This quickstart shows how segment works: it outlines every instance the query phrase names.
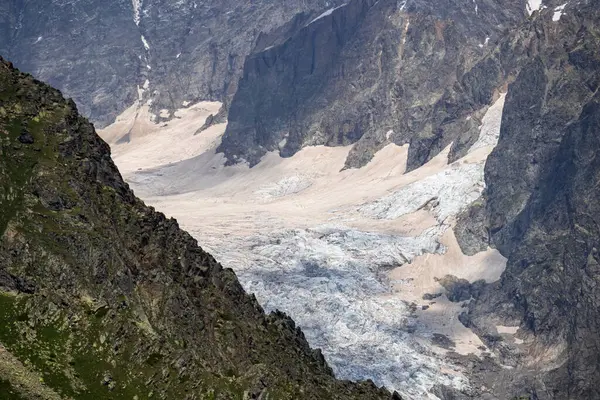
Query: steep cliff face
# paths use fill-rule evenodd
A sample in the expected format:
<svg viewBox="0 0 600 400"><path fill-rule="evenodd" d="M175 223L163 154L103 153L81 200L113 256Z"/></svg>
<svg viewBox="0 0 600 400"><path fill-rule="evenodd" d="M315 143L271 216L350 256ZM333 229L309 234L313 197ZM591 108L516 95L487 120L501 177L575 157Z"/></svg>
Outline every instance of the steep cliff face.
<svg viewBox="0 0 600 400"><path fill-rule="evenodd" d="M79 116L73 101L65 101L57 91L13 69L11 64L0 62L0 314L0 389L14 398L63 398L94 399L169 398L202 399L261 398L386 399L391 395L369 383L336 382L319 351L312 350L292 320L279 313L266 316L254 297L244 293L233 271L221 267L209 254L205 253L189 235L178 228L177 222L145 206L128 188L110 158L110 149L96 134L92 125Z"/></svg>
<svg viewBox="0 0 600 400"><path fill-rule="evenodd" d="M370 160L374 153L388 143L411 144L410 167L414 168L421 165L459 137L475 135L485 108L493 102L493 89L465 104L461 100L463 74L488 52L507 29L514 26L526 16L524 6L520 1L498 3L494 2L451 1L442 5L419 1L413 2L354 0L345 5L328 11L277 45L251 55L246 61L244 74L230 109L229 124L220 149L232 163L242 158L254 166L267 151L279 151L282 156L292 155L304 146L322 144L333 146L357 143L346 163L346 167L360 167ZM474 92L487 83L473 79L468 85ZM468 146L459 148L464 154Z"/></svg>
<svg viewBox="0 0 600 400"><path fill-rule="evenodd" d="M142 85L145 65L137 56L145 53L138 28L133 21L131 0L117 0L99 3L91 0L54 2L9 1L0 1L0 24L5 31L0 37L0 55L13 60L22 69L62 90L77 101L85 115L102 124L107 123L122 111L124 105L131 105L137 97L136 84Z"/></svg>
<svg viewBox="0 0 600 400"><path fill-rule="evenodd" d="M508 89L499 143L486 164L485 218L491 242L508 258L507 269L500 282L488 288L488 292L470 307L464 321L480 332L496 331L492 324L519 325L523 345L495 342L497 336L487 336L488 343L502 351L503 355L524 370L536 370L522 387L535 399L594 399L599 397L598 351L600 344L598 334L598 259L598 201L600 193L596 184L600 175L600 165L598 161L600 110L598 90L600 83L599 20L598 1L590 1L560 9L547 10L520 32L535 32L524 44L530 56ZM511 379L519 380L517 372Z"/></svg>
<svg viewBox="0 0 600 400"><path fill-rule="evenodd" d="M5 1L0 1L0 54L12 60L20 68L53 85L75 99L84 114L99 126L105 126L139 98L137 88L145 88L144 101L153 98L155 111L179 109L184 101L205 100L227 101L235 92L245 57L252 51L259 36L288 22L298 13L306 12L307 17L331 5L341 4L340 0L275 1L263 0L254 2L229 0L216 2L199 0L172 1L162 0L115 0L100 2L95 0L50 2Z"/></svg>
<svg viewBox="0 0 600 400"><path fill-rule="evenodd" d="M173 2L169 0L140 0L140 28L149 43L148 57L152 68L149 74L151 89L156 92L154 109L179 109L183 101L214 100L228 103L236 90L246 56L250 54L265 34L286 24L301 12L307 19L332 5L342 4L341 0L276 1L266 0L247 2L234 0Z"/></svg>

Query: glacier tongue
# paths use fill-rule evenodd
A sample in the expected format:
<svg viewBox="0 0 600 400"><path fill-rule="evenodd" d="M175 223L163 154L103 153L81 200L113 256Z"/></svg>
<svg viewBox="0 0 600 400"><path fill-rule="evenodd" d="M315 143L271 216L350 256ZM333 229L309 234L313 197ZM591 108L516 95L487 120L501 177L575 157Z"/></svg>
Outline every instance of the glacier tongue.
<svg viewBox="0 0 600 400"><path fill-rule="evenodd" d="M350 379L371 379L390 388L404 389L416 397L426 393L432 382L461 387L467 383L459 372L440 374L443 362L413 334L417 323L410 305L400 298L390 295L390 283L386 275L389 268L400 266L424 253L444 252L444 248L436 239L440 233L440 227L430 228L417 237L408 237L359 231L342 226L320 226L313 229L282 230L231 242L224 248L216 242L212 249L226 265L235 266L239 277L247 290L254 293L267 310L280 309L293 316L312 345L321 348L337 376Z"/></svg>
<svg viewBox="0 0 600 400"><path fill-rule="evenodd" d="M456 214L478 198L484 188L483 173L486 158L497 142L504 100L502 95L483 118L479 139L462 159L447 165L448 149L419 169L405 173L407 148L391 144L379 151L368 165L358 170L341 170L350 148L307 147L286 160L271 152L252 170L244 165L225 167L223 155L214 153L225 125L216 125L198 135L194 135L198 126L219 104L207 103L194 104L176 112L178 118L169 124L156 124L144 113L130 111L117 119L117 123L99 133L111 144L115 161L129 183L146 202L173 217L225 266L235 270L246 290L254 293L267 310L279 309L289 314L303 330L312 346L321 348L339 378L372 379L377 383L399 391L408 399L435 398L428 391L438 383L464 389L469 384L462 368L445 356L447 350L434 341L434 335L446 335L458 353L479 355L483 344L476 335L457 321L462 304L449 302L436 278L449 274L472 281L482 279L490 282L498 280L506 261L492 249L469 258L461 253L451 228ZM422 299L425 293L442 294L432 301ZM129 143L118 140L128 131Z"/></svg>

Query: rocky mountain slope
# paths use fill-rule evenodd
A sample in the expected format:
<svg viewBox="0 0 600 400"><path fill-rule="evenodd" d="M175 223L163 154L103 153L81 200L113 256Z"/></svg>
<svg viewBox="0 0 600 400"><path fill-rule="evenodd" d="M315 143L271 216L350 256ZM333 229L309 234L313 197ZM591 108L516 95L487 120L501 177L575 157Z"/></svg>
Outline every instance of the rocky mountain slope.
<svg viewBox="0 0 600 400"><path fill-rule="evenodd" d="M597 328L598 310L598 200L600 193L596 184L600 175L598 157L600 63L600 2L588 1L543 12L538 18L515 34L513 54L523 52L530 54L508 90L499 143L486 164L485 219L491 242L508 258L507 269L501 280L471 306L465 322L482 331L489 330L490 317L519 324L524 338L529 342L526 351L504 343L495 344L503 354L525 370L537 370L525 374L532 398L594 399L599 397L598 384L600 377L597 361L600 339Z"/></svg>
<svg viewBox="0 0 600 400"><path fill-rule="evenodd" d="M1 61L0 72L0 302L0 397L14 399L140 399L144 398L181 399L294 399L298 398L333 399L388 399L392 395L370 383L353 383L335 380L320 351L310 349L303 335L291 319L279 312L266 316L254 297L245 293L232 270L222 268L209 254L205 253L189 235L179 229L177 222L145 206L128 188L110 158L109 146L97 136L92 125L78 113L72 100L65 101L60 93Z"/></svg>
<svg viewBox="0 0 600 400"><path fill-rule="evenodd" d="M1 0L0 5L0 54L14 62L17 67L58 88L77 102L83 114L99 126L106 125L139 98L137 89L146 86L144 101L152 99L154 110L176 110L185 101L208 100L227 101L235 92L245 58L257 44L263 43L267 32L284 25L298 13L306 12L305 19L332 5L342 4L340 0L276 1L272 0L250 1L226 0L222 1L190 0L179 1L161 0L60 1L56 2L16 0Z"/></svg>
<svg viewBox="0 0 600 400"><path fill-rule="evenodd" d="M125 117L109 129L118 162L135 189L167 213L176 215L226 263L239 270L241 279L270 309L285 305L307 329L309 341L322 344L335 369L351 378L369 377L401 388L413 398L466 399L597 399L600 395L598 316L598 131L600 68L600 2L439 0L354 0L344 2L164 2L148 0L98 8L97 2L63 2L65 19L53 24L75 49L101 49L58 65L49 62L57 53L78 54L65 47L51 45L46 53L33 47L47 38L28 25L39 19L32 9L53 17L57 6L0 2L1 27L7 31L0 52L13 55L31 70L79 97L87 114L104 125L131 103L151 104L155 120ZM11 315L28 341L46 321L34 306L47 307L60 326L93 327L77 310L125 321L148 334L122 354L109 349L111 331L88 341L108 363L140 362L148 354L158 354L151 383L169 394L176 375L189 386L189 363L226 356L232 366L246 358L250 347L221 348L214 343L257 330L229 325L245 315L262 315L256 302L221 283L233 278L210 263L195 285L183 274L196 259L184 253L181 260L157 253L166 236L148 232L135 218L148 219L151 225L174 230L173 223L153 217L110 217L128 233L118 243L102 241L89 232L91 226L106 226L99 198L118 196L138 212L140 207L120 181L97 174L105 170L82 155L81 166L118 192L91 196L76 180L59 191L33 186L24 204L13 186L3 188L7 210L22 204L29 210L1 221L12 269L0 279L7 288L30 294L18 296L28 312ZM302 364L290 369L291 384L297 391L307 374L317 373L319 384L344 399L352 384L333 383L325 367L290 329L286 341L300 341ZM210 297L223 293L251 302L232 319L214 310L188 308L189 290ZM215 372L218 384L229 382L237 388L272 387L280 372L269 370L261 381L251 367L230 374L229 363ZM110 247L109 258L90 250L82 265L93 284L80 282L59 266L84 246L68 235L73 226L94 249ZM7 148L43 159L37 168L57 168L37 146L35 111L29 131L15 131ZM196 115L203 99L223 100L230 112L228 125L220 124L195 136L205 118ZM45 257L52 268L41 282L58 283L55 291L27 278L27 267ZM42 362L58 364L74 385L88 378L75 376L67 359L46 358L56 353L43 348ZM17 365L28 342L21 341L1 354L4 365ZM185 308L192 322L179 332L171 331L172 316ZM61 304L66 293L82 299L71 320ZM48 240L45 253L25 248L27 241ZM154 282L181 281L181 296ZM94 372L108 387L123 379ZM116 39L122 20L131 27L123 33L132 43ZM47 390L37 378L29 381L28 390ZM156 264L167 264L173 269L158 278ZM196 343L191 333L198 325L205 344ZM264 326L284 326L280 319L268 316ZM126 329L118 346L129 346L131 331ZM130 144L120 139L132 132L130 125L138 128ZM87 70L72 65L90 60ZM278 349L259 359L273 360ZM198 346L190 361L189 347ZM45 177L59 176L42 169Z"/></svg>
<svg viewBox="0 0 600 400"><path fill-rule="evenodd" d="M365 165L377 151L390 142L400 145L410 143L409 163L412 169L420 166L444 149L448 144L453 143L452 160L460 158L475 140L482 115L494 99L494 87L487 87L488 82L476 76L464 76L474 64L491 51L506 31L525 19L526 11L522 1L486 1L458 0L445 2L380 0L354 0L312 21L277 45L253 54L246 60L243 76L230 108L229 124L220 149L232 163L244 159L254 166L267 151L279 151L282 156L290 156L305 146L314 145L342 146L356 144L346 163L346 167L359 167Z"/></svg>

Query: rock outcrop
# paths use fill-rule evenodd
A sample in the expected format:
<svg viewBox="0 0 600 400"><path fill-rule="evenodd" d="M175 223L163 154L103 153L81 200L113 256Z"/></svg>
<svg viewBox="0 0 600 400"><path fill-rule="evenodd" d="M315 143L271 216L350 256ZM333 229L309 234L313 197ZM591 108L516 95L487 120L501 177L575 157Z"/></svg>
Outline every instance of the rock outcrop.
<svg viewBox="0 0 600 400"><path fill-rule="evenodd" d="M599 259L598 202L600 194L596 184L600 176L600 166L598 162L600 122L600 97L598 93L600 82L600 14L598 1L589 1L558 8L544 10L512 35L500 49L502 63L516 68L509 73L516 77L508 88L499 142L486 165L486 189L483 199L472 212L479 215L484 214L483 230L489 232L489 239L508 259L507 269L499 282L489 287L469 308L468 314L463 315L464 322L479 333L489 346L498 350L504 363L516 366L517 372L499 372L495 377L488 374L485 379L505 396L527 395L535 399L594 399L600 397L598 386L600 379L597 360L600 341L598 333ZM518 336L524 343L509 343L492 334L496 325L520 326ZM517 62L510 61L520 54L528 54Z"/></svg>
<svg viewBox="0 0 600 400"><path fill-rule="evenodd" d="M224 269L172 220L144 205L128 188L111 160L109 146L97 136L92 125L78 113L72 100L65 101L59 92L14 69L10 63L0 62L0 344L0 390L13 398L133 399L138 398L201 399L298 399L388 399L392 395L368 382L356 383L335 380L320 351L310 349L301 331L290 318L278 312L266 316L254 297L245 293L232 270Z"/></svg>
<svg viewBox="0 0 600 400"><path fill-rule="evenodd" d="M391 141L397 144L411 143L409 167L416 168L430 159L451 143L455 143L453 158L459 158L476 139L481 116L492 102L496 87L488 87L490 80L478 78L495 71L482 70L467 77L465 73L492 50L507 29L514 27L525 18L524 5L519 1L482 3L459 0L439 4L426 1L354 0L343 6L330 10L273 46L257 52L247 58L242 78L230 108L229 124L220 149L232 163L244 159L254 166L267 151L277 151L283 156L290 156L305 146L322 144L332 146L355 144L345 167L360 167L369 161L375 152Z"/></svg>
<svg viewBox="0 0 600 400"><path fill-rule="evenodd" d="M184 101L214 100L228 103L231 96L235 93L245 58L256 45L260 45L268 32L285 25L299 13L305 13L304 18L313 17L329 7L341 4L342 0L329 0L277 1L273 0L251 1L225 0L220 1L194 0L175 1L165 0L135 0L40 2L18 1L0 1L0 55L12 60L17 67L56 87L75 100L84 115L101 127L113 122L115 117L138 100L138 88L145 87L145 80L149 81L143 100L153 99L152 106L157 115L161 109L173 110L181 108Z"/></svg>

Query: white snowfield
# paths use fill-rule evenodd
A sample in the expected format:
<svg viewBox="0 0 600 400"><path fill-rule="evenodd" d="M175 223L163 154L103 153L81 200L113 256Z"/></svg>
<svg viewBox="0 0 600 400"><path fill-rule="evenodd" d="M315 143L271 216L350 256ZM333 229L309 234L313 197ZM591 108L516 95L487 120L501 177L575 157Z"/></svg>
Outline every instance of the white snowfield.
<svg viewBox="0 0 600 400"><path fill-rule="evenodd" d="M497 281L505 267L505 259L492 249L471 257L462 254L451 229L456 215L479 197L484 188L483 171L485 160L497 142L504 99L502 94L484 117L479 139L464 158L448 165L447 149L418 170L405 173L408 147L389 144L375 155L369 164L358 170L342 170L349 147L306 147L291 158L284 159L271 152L252 170L246 165L225 167L223 155L215 152L226 124L217 125L195 135L207 116L219 109L219 103L198 103L176 112L175 118L167 123L155 124L147 106L134 105L111 126L99 133L112 145L114 160L136 193L149 204L173 217L225 266L234 268L247 291L254 293L267 310L279 309L288 313L302 328L312 346L321 348L339 378L371 379L412 399L436 398L427 391L438 383L460 388L470 385L461 368L445 358L447 350L434 345L433 334L444 334L456 344L453 350L459 353L480 355L483 342L457 320L462 304L449 302L444 295L428 302L422 298L425 293L445 293L435 279L450 274L470 280Z"/></svg>

